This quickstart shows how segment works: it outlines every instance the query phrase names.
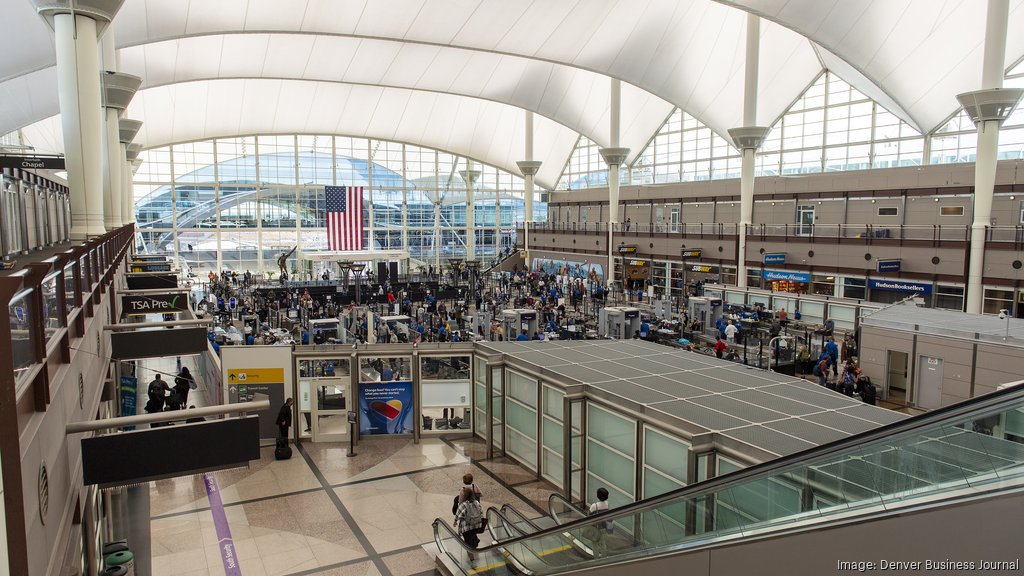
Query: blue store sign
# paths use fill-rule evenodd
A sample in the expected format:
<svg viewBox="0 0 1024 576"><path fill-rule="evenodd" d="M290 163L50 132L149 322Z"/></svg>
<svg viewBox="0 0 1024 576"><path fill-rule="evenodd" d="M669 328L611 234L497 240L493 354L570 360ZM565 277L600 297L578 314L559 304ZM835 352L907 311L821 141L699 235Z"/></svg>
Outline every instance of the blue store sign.
<svg viewBox="0 0 1024 576"><path fill-rule="evenodd" d="M878 260L876 264L876 271L880 273L889 272L899 272L901 269L901 259L889 259L887 260Z"/></svg>
<svg viewBox="0 0 1024 576"><path fill-rule="evenodd" d="M762 264L773 264L777 265L786 263L786 253L763 253Z"/></svg>
<svg viewBox="0 0 1024 576"><path fill-rule="evenodd" d="M763 277L765 280L776 281L788 281L808 283L810 282L810 274L808 273L793 272L787 271L763 270Z"/></svg>
<svg viewBox="0 0 1024 576"><path fill-rule="evenodd" d="M933 285L929 284L897 280L887 280L873 279L868 281L868 287L872 290L892 291L901 292L923 294L931 294Z"/></svg>

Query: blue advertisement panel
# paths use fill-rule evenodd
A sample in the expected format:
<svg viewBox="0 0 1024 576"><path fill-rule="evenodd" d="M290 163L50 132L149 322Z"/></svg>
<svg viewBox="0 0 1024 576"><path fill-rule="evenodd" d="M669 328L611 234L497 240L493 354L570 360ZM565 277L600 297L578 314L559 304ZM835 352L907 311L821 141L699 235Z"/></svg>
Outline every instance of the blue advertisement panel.
<svg viewBox="0 0 1024 576"><path fill-rule="evenodd" d="M409 381L387 381L385 382L364 382L360 384L359 391L360 421L360 433L365 435L404 434L413 433L413 383Z"/></svg>
<svg viewBox="0 0 1024 576"><path fill-rule="evenodd" d="M893 291L900 292L924 294L931 294L932 290L932 285L930 284L904 281L900 280L877 280L873 279L868 282L868 287L872 290Z"/></svg>
<svg viewBox="0 0 1024 576"><path fill-rule="evenodd" d="M137 405L137 378L133 376L120 376L120 392L121 416L131 416L136 415ZM125 427L125 430L129 430L134 429L134 426Z"/></svg>
<svg viewBox="0 0 1024 576"><path fill-rule="evenodd" d="M786 253L763 253L762 264L784 264L786 261Z"/></svg>
<svg viewBox="0 0 1024 576"><path fill-rule="evenodd" d="M788 281L810 283L810 274L797 272L786 271L764 270L763 273L763 278L772 281Z"/></svg>

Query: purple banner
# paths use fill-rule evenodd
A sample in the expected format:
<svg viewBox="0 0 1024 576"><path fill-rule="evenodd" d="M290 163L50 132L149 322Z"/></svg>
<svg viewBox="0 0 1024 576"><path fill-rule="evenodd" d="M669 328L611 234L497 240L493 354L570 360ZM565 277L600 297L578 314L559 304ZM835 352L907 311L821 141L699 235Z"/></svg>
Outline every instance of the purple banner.
<svg viewBox="0 0 1024 576"><path fill-rule="evenodd" d="M219 490L215 477L212 473L205 473L203 476L217 537L225 573L225 576L241 576L239 564Z"/></svg>

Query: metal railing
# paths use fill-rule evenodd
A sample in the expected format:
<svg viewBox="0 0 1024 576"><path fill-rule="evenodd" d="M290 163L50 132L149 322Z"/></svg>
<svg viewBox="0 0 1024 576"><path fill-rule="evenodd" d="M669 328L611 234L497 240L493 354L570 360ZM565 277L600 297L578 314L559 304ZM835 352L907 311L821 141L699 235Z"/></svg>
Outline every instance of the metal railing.
<svg viewBox="0 0 1024 576"><path fill-rule="evenodd" d="M39 377L40 371L49 363L70 363L71 341L84 335L86 318L94 315L94 308L110 285L134 238L134 226L130 224L87 241L41 262L29 264L13 274L0 277L0 302L7 304L8 322L0 324L0 374L13 374L15 394L11 401L16 404L28 393L34 394L34 410L43 412L51 401L48 378Z"/></svg>

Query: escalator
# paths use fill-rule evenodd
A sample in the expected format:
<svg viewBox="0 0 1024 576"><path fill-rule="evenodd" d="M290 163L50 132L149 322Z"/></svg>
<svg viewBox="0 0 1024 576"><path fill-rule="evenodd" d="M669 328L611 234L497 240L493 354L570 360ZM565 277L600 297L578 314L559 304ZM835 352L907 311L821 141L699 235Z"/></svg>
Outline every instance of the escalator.
<svg viewBox="0 0 1024 576"><path fill-rule="evenodd" d="M823 529L845 528L868 522L894 522L908 515L947 508L958 511L992 499L1017 496L1024 491L1024 386L1015 386L801 452L589 517L559 496L549 499L549 516L530 519L509 506L488 511L492 543L471 552L444 521L434 520L434 533L441 563L451 574L521 574L531 576L597 569L668 556L678 556L751 541L777 543Z"/></svg>

